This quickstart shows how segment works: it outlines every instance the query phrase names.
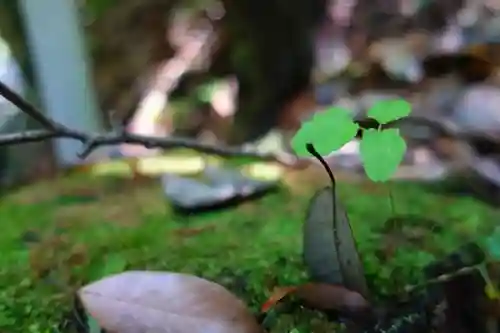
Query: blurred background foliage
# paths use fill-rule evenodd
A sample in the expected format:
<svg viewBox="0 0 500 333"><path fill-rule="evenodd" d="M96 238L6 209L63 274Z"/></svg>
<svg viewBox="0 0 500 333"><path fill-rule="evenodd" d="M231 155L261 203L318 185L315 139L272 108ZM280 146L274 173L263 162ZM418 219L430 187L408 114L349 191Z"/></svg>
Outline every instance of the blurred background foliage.
<svg viewBox="0 0 500 333"><path fill-rule="evenodd" d="M277 119L279 111L290 98L307 87L313 62L312 36L314 28L320 21L325 12L326 0L277 0L261 2L251 0L223 1L225 15L216 25L219 42L213 55L208 77L212 79L230 74L235 75L239 82L238 111L235 120L238 136L232 136L232 140L240 142L252 139L266 132ZM165 37L174 11L180 8L187 9L192 18L202 15L213 3L196 0L80 0L81 16L92 62L93 74L101 110L114 110L122 114L139 100L141 92L137 88L138 80L162 62L173 55L174 50ZM0 0L0 34L12 47L14 55L19 61L31 86L35 85L20 13L17 1Z"/></svg>

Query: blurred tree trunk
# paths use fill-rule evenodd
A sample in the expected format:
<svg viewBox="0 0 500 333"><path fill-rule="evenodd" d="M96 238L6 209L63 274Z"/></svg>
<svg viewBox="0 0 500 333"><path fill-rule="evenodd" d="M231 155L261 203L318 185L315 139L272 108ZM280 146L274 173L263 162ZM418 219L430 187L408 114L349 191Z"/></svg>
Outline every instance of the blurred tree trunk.
<svg viewBox="0 0 500 333"><path fill-rule="evenodd" d="M313 39L316 26L320 23L326 10L327 0L271 0L267 1L243 0L234 1L222 0L227 11L223 24L229 35L232 68L238 78L240 86L237 111L232 142L237 143L257 139L275 125L286 103L310 85L310 74L314 61Z"/></svg>

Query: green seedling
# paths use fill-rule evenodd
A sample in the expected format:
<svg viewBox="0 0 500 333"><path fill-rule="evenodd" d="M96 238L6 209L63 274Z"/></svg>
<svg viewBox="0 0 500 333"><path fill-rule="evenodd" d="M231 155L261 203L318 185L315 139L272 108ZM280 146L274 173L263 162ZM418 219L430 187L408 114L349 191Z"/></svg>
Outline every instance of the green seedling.
<svg viewBox="0 0 500 333"><path fill-rule="evenodd" d="M360 148L361 158L366 174L372 181L381 182L389 180L396 171L404 156L407 148L406 142L401 136L398 129L382 129L380 125L379 129L362 129L354 120L350 111L342 108L333 107L325 111L316 113L312 119L304 123L292 140L292 147L298 156L306 157L310 155L306 148L308 144L312 144L318 153L324 156L338 150L355 137L360 128L363 132ZM411 112L411 104L401 99L376 102L367 112L367 116L375 120L381 125L409 116Z"/></svg>

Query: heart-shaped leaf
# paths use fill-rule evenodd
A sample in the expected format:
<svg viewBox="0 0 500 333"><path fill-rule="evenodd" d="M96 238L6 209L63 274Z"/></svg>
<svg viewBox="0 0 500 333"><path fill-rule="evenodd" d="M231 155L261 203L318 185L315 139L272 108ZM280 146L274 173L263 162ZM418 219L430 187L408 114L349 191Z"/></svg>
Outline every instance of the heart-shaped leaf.
<svg viewBox="0 0 500 333"><path fill-rule="evenodd" d="M408 116L411 112L411 104L403 99L394 99L390 100L385 100L377 102L367 111L367 116L376 120L381 124L385 124L389 122L397 120Z"/></svg>
<svg viewBox="0 0 500 333"><path fill-rule="evenodd" d="M407 147L406 143L399 133L399 129L388 129L380 131L372 129L364 130L360 146L361 159L366 173L369 178L376 182L386 181L395 173L399 165L402 161Z"/></svg>
<svg viewBox="0 0 500 333"><path fill-rule="evenodd" d="M355 137L359 127L353 120L349 111L341 108L331 108L327 110L315 113L312 119L304 123L300 129L295 135L291 143L294 150L298 156L309 157L310 155L305 146L309 143L313 144L317 152L321 155L328 155L332 152L339 149Z"/></svg>

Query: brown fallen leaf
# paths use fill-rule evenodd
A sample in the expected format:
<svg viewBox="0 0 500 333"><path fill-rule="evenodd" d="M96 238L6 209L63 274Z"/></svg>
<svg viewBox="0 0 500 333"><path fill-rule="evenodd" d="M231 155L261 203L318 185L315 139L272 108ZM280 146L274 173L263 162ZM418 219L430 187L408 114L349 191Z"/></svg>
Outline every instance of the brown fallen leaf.
<svg viewBox="0 0 500 333"><path fill-rule="evenodd" d="M309 283L299 286L279 287L275 289L267 301L261 307L261 312L266 312L287 296L292 294L296 296L309 307L317 310L326 311L344 311L350 313L356 313L367 310L370 306L369 302L359 293L349 290L342 286L320 283Z"/></svg>
<svg viewBox="0 0 500 333"><path fill-rule="evenodd" d="M78 294L86 311L96 320L103 329L112 332L152 332L165 333L169 332L188 333L200 333L204 332L223 333L263 333L262 329L244 303L222 286L213 282L191 275L171 272L145 271L130 271L106 277L80 289Z"/></svg>

